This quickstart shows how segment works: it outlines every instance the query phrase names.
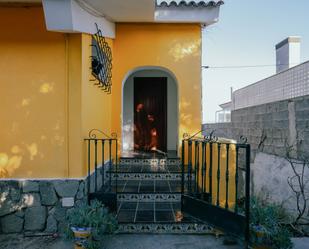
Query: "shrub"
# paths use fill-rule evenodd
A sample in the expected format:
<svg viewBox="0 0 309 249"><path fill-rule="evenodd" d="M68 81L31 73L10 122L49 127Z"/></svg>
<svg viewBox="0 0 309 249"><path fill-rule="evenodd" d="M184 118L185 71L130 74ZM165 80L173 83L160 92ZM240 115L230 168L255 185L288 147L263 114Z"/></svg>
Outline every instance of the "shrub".
<svg viewBox="0 0 309 249"><path fill-rule="evenodd" d="M72 227L91 228L92 234L95 237L104 233L113 233L117 228L117 221L114 215L112 215L104 205L100 201L94 200L96 201L92 201L90 205L86 204L86 203L78 207L75 207L68 211L66 218L69 231L71 226Z"/></svg>
<svg viewBox="0 0 309 249"><path fill-rule="evenodd" d="M282 206L264 201L264 200L254 197L251 201L250 230L251 228L251 242L256 245L262 245L269 246L275 249L290 249L293 245L290 238L291 236L290 232L287 228L287 224L289 219L289 216Z"/></svg>

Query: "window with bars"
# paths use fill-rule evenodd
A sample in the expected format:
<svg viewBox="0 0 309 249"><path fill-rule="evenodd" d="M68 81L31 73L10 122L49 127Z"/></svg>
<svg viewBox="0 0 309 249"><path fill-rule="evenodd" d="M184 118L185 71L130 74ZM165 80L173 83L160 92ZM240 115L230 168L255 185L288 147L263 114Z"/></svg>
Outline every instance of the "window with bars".
<svg viewBox="0 0 309 249"><path fill-rule="evenodd" d="M92 74L95 79L96 85L103 90L111 94L112 78L112 54L111 49L105 39L97 25L97 31L92 37L92 41L91 45L92 49L91 60L91 66Z"/></svg>

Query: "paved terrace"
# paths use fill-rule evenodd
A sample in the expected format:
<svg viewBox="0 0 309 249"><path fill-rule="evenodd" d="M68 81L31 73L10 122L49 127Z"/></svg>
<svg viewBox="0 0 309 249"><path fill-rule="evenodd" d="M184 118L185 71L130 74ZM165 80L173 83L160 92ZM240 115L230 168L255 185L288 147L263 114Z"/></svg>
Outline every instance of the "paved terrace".
<svg viewBox="0 0 309 249"><path fill-rule="evenodd" d="M190 248L199 249L240 249L244 247L241 245L223 245L224 238L215 238L214 236L196 235L108 235L103 238L101 249L179 249L192 249ZM63 240L59 238L45 237L30 237L24 238L20 235L0 235L0 249L29 249L27 248L36 249L73 249L73 244L69 241ZM293 238L294 249L306 249L309 244L309 238Z"/></svg>

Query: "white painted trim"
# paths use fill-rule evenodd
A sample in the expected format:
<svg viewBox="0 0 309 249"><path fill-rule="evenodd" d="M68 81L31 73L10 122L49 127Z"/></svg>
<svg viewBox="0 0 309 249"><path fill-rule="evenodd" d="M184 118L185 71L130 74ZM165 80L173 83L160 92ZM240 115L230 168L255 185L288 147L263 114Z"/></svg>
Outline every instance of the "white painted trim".
<svg viewBox="0 0 309 249"><path fill-rule="evenodd" d="M124 146L124 132L125 120L123 119L124 109L124 88L125 84L131 75L132 75L139 72L152 70L160 72L161 71L167 74L172 78L176 85L177 91L176 102L177 100L177 123L176 121L177 129L176 148L178 151L179 143L179 121L180 123L179 102L180 97L179 94L179 84L177 79L174 73L168 69L163 67L157 66L140 66L142 67L137 67L131 70L127 73L123 79L122 83L121 102L122 100L121 107L121 132L122 142L121 151L125 153Z"/></svg>
<svg viewBox="0 0 309 249"><path fill-rule="evenodd" d="M74 0L42 0L47 30L52 31L58 32L73 33L87 33L92 34L96 33L96 28L95 23L97 23L102 32L103 36L110 38L115 38L115 23L109 21L102 16L95 16L84 9Z"/></svg>

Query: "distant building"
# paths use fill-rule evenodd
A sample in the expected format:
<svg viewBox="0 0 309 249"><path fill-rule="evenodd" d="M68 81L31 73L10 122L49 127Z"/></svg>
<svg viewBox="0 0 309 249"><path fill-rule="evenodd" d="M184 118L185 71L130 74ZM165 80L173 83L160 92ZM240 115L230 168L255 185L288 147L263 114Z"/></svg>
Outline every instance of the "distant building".
<svg viewBox="0 0 309 249"><path fill-rule="evenodd" d="M216 122L218 123L229 122L231 121L231 117L232 103L231 101L224 103L220 105L219 106L223 109L216 112Z"/></svg>
<svg viewBox="0 0 309 249"><path fill-rule="evenodd" d="M231 95L231 101L220 105L219 106L223 109L216 112L216 122L229 122L230 114L227 114L232 110L236 110L244 108L293 98L302 96L309 95L309 61L300 64L300 37L293 36L285 39L276 45L276 65L277 73L274 75L252 84L232 92Z"/></svg>
<svg viewBox="0 0 309 249"><path fill-rule="evenodd" d="M297 36L290 36L277 44L275 47L276 49L276 73L279 73L290 68L299 64L300 64L300 42L301 38Z"/></svg>

